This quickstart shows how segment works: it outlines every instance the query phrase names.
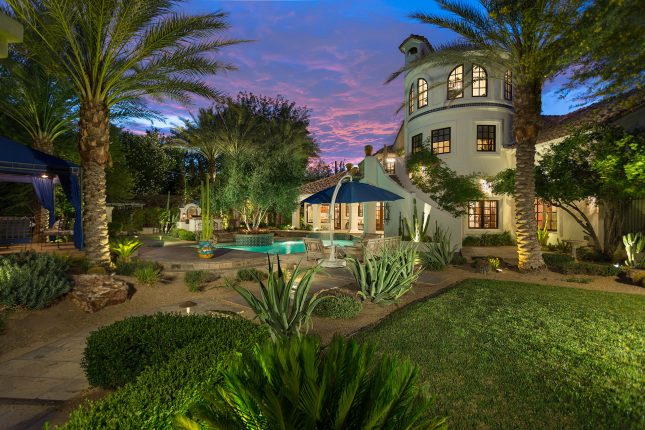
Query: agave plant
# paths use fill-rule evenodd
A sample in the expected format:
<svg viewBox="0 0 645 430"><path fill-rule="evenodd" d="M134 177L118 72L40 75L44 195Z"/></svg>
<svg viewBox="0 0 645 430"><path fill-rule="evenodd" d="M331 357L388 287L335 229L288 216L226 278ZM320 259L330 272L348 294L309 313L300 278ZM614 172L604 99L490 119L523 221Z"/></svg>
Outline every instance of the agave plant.
<svg viewBox="0 0 645 430"><path fill-rule="evenodd" d="M435 231L432 237L432 241L426 244L424 251L420 252L420 258L423 266L428 269L433 270L443 270L452 260L457 247L451 247L451 236L447 231L443 229L436 222Z"/></svg>
<svg viewBox="0 0 645 430"><path fill-rule="evenodd" d="M407 230L407 233L411 241L416 242L421 242L427 238L427 232L429 225L429 219L430 215L429 213L424 215L421 224L419 221L416 198L413 201L413 208L414 206L411 225L407 218L404 218L405 226Z"/></svg>
<svg viewBox="0 0 645 430"><path fill-rule="evenodd" d="M121 263L130 263L132 256L136 250L140 248L144 244L138 239L121 239L111 243L110 248L113 253L117 255L117 261Z"/></svg>
<svg viewBox="0 0 645 430"><path fill-rule="evenodd" d="M277 256L277 270L275 270L270 256L268 256L268 277L266 281L259 274L254 276L260 287L260 298L256 298L249 290L234 284L229 285L241 295L255 313L262 323L268 327L272 339L276 340L281 337L299 336L302 328L308 329L311 319L311 315L318 303L329 298L316 294L309 296L313 276L320 270L318 266L308 269L302 270L299 263L290 274L282 270L279 257Z"/></svg>
<svg viewBox="0 0 645 430"><path fill-rule="evenodd" d="M634 234L630 233L623 236L623 241L627 255L627 259L626 264L631 267L635 267L639 263L636 259L636 254L643 252L645 248L645 237L639 232Z"/></svg>
<svg viewBox="0 0 645 430"><path fill-rule="evenodd" d="M368 344L359 345L354 341L346 341L337 336L332 341L325 354L321 354L320 342L312 337L293 338L256 347L252 356L245 359L238 358L229 369L223 371L223 381L204 396L207 400L190 407L191 418L183 416L176 419L177 427L185 430L202 429L260 429L264 430L283 429L436 429L445 428L445 419L427 418L427 413L432 403L429 397L418 385L418 369L408 361L402 361L386 355L377 355L375 346Z"/></svg>
<svg viewBox="0 0 645 430"><path fill-rule="evenodd" d="M417 255L416 247L411 245L384 249L380 256L366 255L363 263L351 256L347 256L347 267L353 275L360 289L357 294L364 299L381 304L389 304L395 302L412 288L412 283L418 278L420 271L415 266Z"/></svg>

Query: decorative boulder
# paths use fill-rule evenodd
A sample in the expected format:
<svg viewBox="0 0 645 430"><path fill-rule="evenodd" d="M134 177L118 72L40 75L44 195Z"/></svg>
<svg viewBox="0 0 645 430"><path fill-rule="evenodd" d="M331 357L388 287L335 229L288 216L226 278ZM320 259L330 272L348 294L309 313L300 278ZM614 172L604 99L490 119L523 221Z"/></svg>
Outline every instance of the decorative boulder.
<svg viewBox="0 0 645 430"><path fill-rule="evenodd" d="M105 275L91 275L79 275L74 277L75 285L69 294L70 300L86 312L91 313L95 312L107 306L123 303L127 300L129 289L127 282Z"/></svg>
<svg viewBox="0 0 645 430"><path fill-rule="evenodd" d="M645 269L630 269L627 273L627 277L631 280L632 284L643 287L645 287Z"/></svg>

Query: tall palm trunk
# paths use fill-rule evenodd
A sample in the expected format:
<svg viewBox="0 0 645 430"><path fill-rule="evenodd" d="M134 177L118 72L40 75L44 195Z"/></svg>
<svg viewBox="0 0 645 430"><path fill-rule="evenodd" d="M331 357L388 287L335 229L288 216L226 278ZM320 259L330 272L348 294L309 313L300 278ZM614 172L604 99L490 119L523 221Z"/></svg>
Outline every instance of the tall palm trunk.
<svg viewBox="0 0 645 430"><path fill-rule="evenodd" d="M45 241L42 232L43 230L48 227L49 213L40 203L34 193L32 208L34 215L34 238L36 242ZM53 139L45 133L41 133L32 137L32 145L34 149L49 154L53 154Z"/></svg>
<svg viewBox="0 0 645 430"><path fill-rule="evenodd" d="M92 263L105 266L110 265L109 241L108 236L106 202L106 181L105 168L109 161L109 109L103 101L83 100L80 106L79 119L80 134L79 147L83 172L83 209L84 237L87 257Z"/></svg>
<svg viewBox="0 0 645 430"><path fill-rule="evenodd" d="M520 270L525 271L541 270L545 267L537 234L537 226L534 203L535 195L535 149L540 125L541 103L541 83L518 85L514 97L515 114L513 120L513 132L516 143L516 170L515 193L515 215L518 257Z"/></svg>

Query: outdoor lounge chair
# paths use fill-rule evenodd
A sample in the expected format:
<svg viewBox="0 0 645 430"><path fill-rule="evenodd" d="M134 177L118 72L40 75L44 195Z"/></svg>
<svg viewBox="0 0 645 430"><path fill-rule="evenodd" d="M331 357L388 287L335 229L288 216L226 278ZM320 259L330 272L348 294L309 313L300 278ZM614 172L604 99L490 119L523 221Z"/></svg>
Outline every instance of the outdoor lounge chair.
<svg viewBox="0 0 645 430"><path fill-rule="evenodd" d="M313 238L304 238L303 240L305 247L306 256L307 262L311 256L315 260L322 258L324 258L324 250L325 248L322 240Z"/></svg>

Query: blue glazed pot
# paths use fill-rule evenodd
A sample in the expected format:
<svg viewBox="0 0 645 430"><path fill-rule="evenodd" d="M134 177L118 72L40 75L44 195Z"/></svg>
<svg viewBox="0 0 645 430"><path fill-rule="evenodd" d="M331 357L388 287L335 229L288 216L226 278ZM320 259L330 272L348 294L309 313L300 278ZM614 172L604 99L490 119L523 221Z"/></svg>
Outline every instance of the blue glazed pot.
<svg viewBox="0 0 645 430"><path fill-rule="evenodd" d="M198 255L200 258L209 259L214 257L215 249L215 245L208 241L203 241L198 244Z"/></svg>

